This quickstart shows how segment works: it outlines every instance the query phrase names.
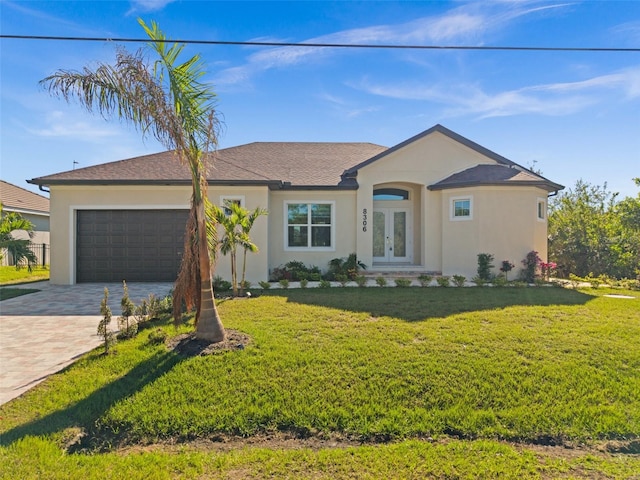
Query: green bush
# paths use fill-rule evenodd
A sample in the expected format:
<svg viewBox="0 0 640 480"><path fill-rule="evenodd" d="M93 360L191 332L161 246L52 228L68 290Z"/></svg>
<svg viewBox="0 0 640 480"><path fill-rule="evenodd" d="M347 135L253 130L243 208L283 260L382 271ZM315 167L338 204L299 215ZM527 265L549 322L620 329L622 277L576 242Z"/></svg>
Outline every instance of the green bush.
<svg viewBox="0 0 640 480"><path fill-rule="evenodd" d="M301 279L299 283L300 283L300 287L304 289L305 288L307 288L308 284L308 280L306 278L302 278L304 279Z"/></svg>
<svg viewBox="0 0 640 480"><path fill-rule="evenodd" d="M288 289L290 284L289 280L287 279L282 279L278 282L282 289Z"/></svg>
<svg viewBox="0 0 640 480"><path fill-rule="evenodd" d="M112 313L110 308L108 305L108 299L109 293L106 287L104 289L104 296L101 302L100 311L102 318L99 323L97 330L97 334L102 340L104 348L104 353L107 354L111 353L111 349L116 342L116 337L114 333L110 328L110 324L112 317Z"/></svg>
<svg viewBox="0 0 640 480"><path fill-rule="evenodd" d="M266 281L260 281L259 283L260 287L264 290L267 290L271 288L271 283Z"/></svg>
<svg viewBox="0 0 640 480"><path fill-rule="evenodd" d="M466 282L466 277L463 275L453 275L452 280L455 286L458 287L464 287L464 286Z"/></svg>
<svg viewBox="0 0 640 480"><path fill-rule="evenodd" d="M436 278L436 283L437 281L438 286L443 287L449 287L450 285L450 278L447 276L441 276Z"/></svg>
<svg viewBox="0 0 640 480"><path fill-rule="evenodd" d="M498 275L493 278L492 282L491 282L494 287L503 287L507 285L508 283L507 277L504 275Z"/></svg>
<svg viewBox="0 0 640 480"><path fill-rule="evenodd" d="M356 277L355 281L359 288L360 287L366 287L366 285L368 280L365 276L361 275L360 275Z"/></svg>
<svg viewBox="0 0 640 480"><path fill-rule="evenodd" d="M396 287L403 288L410 287L412 282L412 280L408 278L397 278L396 277L395 282Z"/></svg>
<svg viewBox="0 0 640 480"><path fill-rule="evenodd" d="M359 274L359 270L366 270L366 265L357 259L357 255L353 253L346 258L334 258L329 263L329 269L326 276L328 280L335 280L340 281L338 277L346 276L348 280L354 280Z"/></svg>
<svg viewBox="0 0 640 480"><path fill-rule="evenodd" d="M121 315L118 319L118 326L120 330L119 336L122 338L134 338L138 331L138 325L135 318L135 312L136 308L134 303L130 299L126 282L123 281L124 294L121 300Z"/></svg>
<svg viewBox="0 0 640 480"><path fill-rule="evenodd" d="M492 263L494 259L494 255L487 253L481 253L477 255L478 266L477 269L477 273L479 278L485 281L490 281L492 276L491 269L495 267Z"/></svg>
<svg viewBox="0 0 640 480"><path fill-rule="evenodd" d="M230 290L232 286L231 282L225 280L221 277L216 275L213 279L213 285L214 291L225 292Z"/></svg>
<svg viewBox="0 0 640 480"><path fill-rule="evenodd" d="M428 287L431 282L433 278L433 276L428 274L420 274L422 275L418 276L418 282L419 280L421 286L424 287Z"/></svg>
<svg viewBox="0 0 640 480"><path fill-rule="evenodd" d="M478 287L482 287L485 286L489 282L483 279L478 276L474 276L471 281L475 283Z"/></svg>
<svg viewBox="0 0 640 480"><path fill-rule="evenodd" d="M381 276L380 276L375 279L376 283L379 287L384 287L387 285L387 281L385 277Z"/></svg>
<svg viewBox="0 0 640 480"><path fill-rule="evenodd" d="M313 266L307 267L302 261L291 261L282 266L280 266L273 269L271 273L271 281L279 281L285 279L291 281L299 281L303 280L314 281L319 281L321 278L321 272L318 266Z"/></svg>
<svg viewBox="0 0 640 480"><path fill-rule="evenodd" d="M323 279L319 281L319 288L329 288L331 287L331 283L329 280Z"/></svg>

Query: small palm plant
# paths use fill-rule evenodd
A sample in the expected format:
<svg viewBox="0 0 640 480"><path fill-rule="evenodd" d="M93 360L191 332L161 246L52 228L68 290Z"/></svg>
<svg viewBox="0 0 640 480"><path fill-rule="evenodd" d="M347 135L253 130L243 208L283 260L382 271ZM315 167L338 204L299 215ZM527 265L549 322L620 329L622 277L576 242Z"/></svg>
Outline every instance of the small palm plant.
<svg viewBox="0 0 640 480"><path fill-rule="evenodd" d="M2 205L0 202L0 249L6 248L13 258L16 269L19 269L26 259L27 264L27 268L31 271L33 265L37 263L37 256L29 249L30 240L22 239L17 239L12 236L12 232L19 230L26 231L30 239L34 234L34 225L28 220L24 218L18 213L12 212L4 214Z"/></svg>

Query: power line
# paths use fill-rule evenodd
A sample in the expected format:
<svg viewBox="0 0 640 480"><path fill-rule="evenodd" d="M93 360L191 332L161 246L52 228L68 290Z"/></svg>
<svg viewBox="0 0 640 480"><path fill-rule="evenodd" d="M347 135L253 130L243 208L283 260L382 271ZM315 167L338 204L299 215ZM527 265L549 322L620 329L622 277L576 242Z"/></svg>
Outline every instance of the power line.
<svg viewBox="0 0 640 480"><path fill-rule="evenodd" d="M510 46L481 46L459 45L404 45L382 44L359 44L325 43L274 42L260 41L230 41L208 40L168 40L158 40L158 42L186 44L250 46L279 47L330 48L392 49L437 50L522 51L550 51L573 52L640 52L640 48L572 47ZM101 42L142 43L149 43L150 39L130 38L47 36L25 35L14 35L0 34L0 39L8 39L31 40Z"/></svg>

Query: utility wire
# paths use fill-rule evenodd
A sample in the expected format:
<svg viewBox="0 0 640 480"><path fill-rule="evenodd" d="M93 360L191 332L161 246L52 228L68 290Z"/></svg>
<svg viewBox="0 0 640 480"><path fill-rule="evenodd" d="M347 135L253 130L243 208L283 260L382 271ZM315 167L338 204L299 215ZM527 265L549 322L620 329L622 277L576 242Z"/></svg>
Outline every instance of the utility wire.
<svg viewBox="0 0 640 480"><path fill-rule="evenodd" d="M329 48L391 49L440 50L475 50L498 51L551 51L574 52L640 52L640 48L622 48L584 47L547 47L525 46L480 46L458 45L404 45L382 44L358 44L324 43L274 42L260 41L228 41L206 40L172 40L168 39L156 41L162 43L219 45L254 46L281 47ZM0 34L0 39L40 40L57 41L109 42L134 43L149 43L150 39L130 38L86 37L46 36L26 35L14 35Z"/></svg>

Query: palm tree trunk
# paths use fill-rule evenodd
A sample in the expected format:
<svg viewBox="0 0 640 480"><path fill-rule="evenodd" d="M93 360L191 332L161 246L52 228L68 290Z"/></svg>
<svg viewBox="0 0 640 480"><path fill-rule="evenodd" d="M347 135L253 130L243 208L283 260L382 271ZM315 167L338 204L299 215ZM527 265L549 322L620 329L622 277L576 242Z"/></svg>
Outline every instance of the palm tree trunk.
<svg viewBox="0 0 640 480"><path fill-rule="evenodd" d="M244 295L245 283L246 266L247 248L244 248L243 255L243 263L241 280L240 285L240 292L242 296Z"/></svg>
<svg viewBox="0 0 640 480"><path fill-rule="evenodd" d="M196 209L198 240L199 262L201 279L200 306L200 313L195 331L196 338L206 340L213 342L222 342L225 338L225 331L218 313L214 299L209 252L208 247L206 228L206 221L204 209L204 203L201 199L193 200L197 202Z"/></svg>
<svg viewBox="0 0 640 480"><path fill-rule="evenodd" d="M237 269L237 264L236 259L237 259L235 250L231 250L233 251L230 254L231 264L232 282L233 296L236 297L238 296Z"/></svg>

